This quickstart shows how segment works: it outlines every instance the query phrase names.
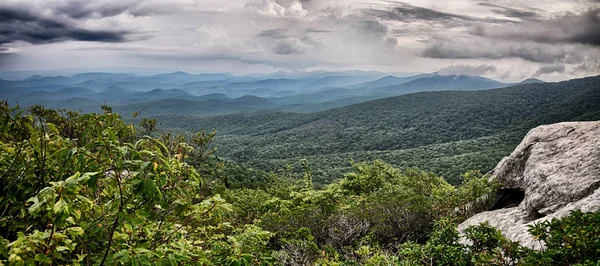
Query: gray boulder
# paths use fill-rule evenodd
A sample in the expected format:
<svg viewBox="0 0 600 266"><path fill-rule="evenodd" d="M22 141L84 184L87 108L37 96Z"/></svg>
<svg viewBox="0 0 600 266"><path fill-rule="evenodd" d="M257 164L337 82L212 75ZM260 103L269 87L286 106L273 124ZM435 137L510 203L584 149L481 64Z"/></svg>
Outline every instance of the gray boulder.
<svg viewBox="0 0 600 266"><path fill-rule="evenodd" d="M503 195L509 198L511 203L504 206L500 203L493 207L493 210L480 213L470 218L458 226L461 231L471 225L475 225L487 221L493 226L501 230L507 238L533 248L540 248L539 243L533 239L527 231L528 226L549 219L566 216L571 212L578 209L584 212L592 212L600 209L600 160L600 121L594 122L570 122L541 126L531 130L511 155L503 159L492 172L492 177L500 181L503 185L503 190L514 195Z"/></svg>

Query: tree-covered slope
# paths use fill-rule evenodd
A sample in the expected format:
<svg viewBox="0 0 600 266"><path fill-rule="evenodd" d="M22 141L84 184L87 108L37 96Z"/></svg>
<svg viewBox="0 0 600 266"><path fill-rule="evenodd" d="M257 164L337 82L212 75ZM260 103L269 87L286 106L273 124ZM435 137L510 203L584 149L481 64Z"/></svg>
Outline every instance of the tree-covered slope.
<svg viewBox="0 0 600 266"><path fill-rule="evenodd" d="M397 158L389 162L395 165L414 166L444 174L450 180L459 173L447 170L439 171L437 166L420 158L432 158L445 165L453 165L458 169L470 168L464 166L477 165L480 170L488 170L513 148L528 130L538 125L564 121L600 119L600 76L557 83L529 84L484 91L443 91L418 93L372 101L317 113L303 114L272 113L256 115L232 115L207 118L167 117L160 119L163 128L194 128L215 129L219 132L218 155L260 167L265 170L270 170L306 157L315 165L316 171L322 174L316 178L320 181L336 178L333 169L349 167L348 158L363 159L374 153L384 157ZM418 156L394 156L413 150ZM461 149L444 149L448 145L459 145ZM469 157L472 152L478 153L475 159Z"/></svg>
<svg viewBox="0 0 600 266"><path fill-rule="evenodd" d="M492 206L499 184L476 171L465 172L463 185L454 187L435 174L410 169L402 171L380 161L357 164L339 180L321 189L314 188L312 168L303 159L300 163L301 172L288 168L268 174L212 157L212 133L200 132L179 135L168 132L156 137L147 136L148 128L143 125L139 128L123 120L108 107L103 105L103 114L55 111L38 106L25 110L10 107L6 102L0 102L0 209L0 264L5 265L469 265L590 265L600 257L598 235L600 212L584 214L578 210L566 217L536 224L528 232L547 248L536 251L509 240L487 223L467 227L463 232L469 243L460 243L456 223Z"/></svg>

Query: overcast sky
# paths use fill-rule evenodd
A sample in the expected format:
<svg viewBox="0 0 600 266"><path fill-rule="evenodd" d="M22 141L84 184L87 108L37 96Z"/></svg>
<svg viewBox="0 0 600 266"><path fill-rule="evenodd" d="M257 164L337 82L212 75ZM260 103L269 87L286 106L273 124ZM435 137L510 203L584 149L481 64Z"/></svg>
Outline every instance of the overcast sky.
<svg viewBox="0 0 600 266"><path fill-rule="evenodd" d="M1 0L0 5L0 71L81 68L132 67L159 68L192 72L229 72L238 74L284 70L337 70L354 69L396 72L428 72L439 71L444 74L462 74L481 75L506 81L515 81L533 77L549 80L559 80L600 74L600 0L407 0L403 2L375 0L173 0L166 1L114 0L75 1L71 0Z"/></svg>

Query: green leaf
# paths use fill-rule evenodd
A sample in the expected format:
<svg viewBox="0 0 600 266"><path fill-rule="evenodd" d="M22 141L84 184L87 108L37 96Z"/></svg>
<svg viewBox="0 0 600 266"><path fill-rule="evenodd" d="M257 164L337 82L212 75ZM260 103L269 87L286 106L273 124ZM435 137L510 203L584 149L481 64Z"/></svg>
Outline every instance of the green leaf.
<svg viewBox="0 0 600 266"><path fill-rule="evenodd" d="M47 128L54 134L57 134L58 136L59 132L57 128L54 124L50 123L46 123Z"/></svg>
<svg viewBox="0 0 600 266"><path fill-rule="evenodd" d="M68 204L65 200L61 198L60 200L55 203L53 209L54 213L59 214L64 214L68 213L69 208Z"/></svg>
<svg viewBox="0 0 600 266"><path fill-rule="evenodd" d="M42 206L45 201L40 201L36 196L31 198L26 202L33 202L33 203L28 209L29 212L32 213L32 214L37 212Z"/></svg>
<svg viewBox="0 0 600 266"><path fill-rule="evenodd" d="M79 227L70 227L66 229L67 234L71 235L72 236L80 236L84 234L85 232L83 228Z"/></svg>

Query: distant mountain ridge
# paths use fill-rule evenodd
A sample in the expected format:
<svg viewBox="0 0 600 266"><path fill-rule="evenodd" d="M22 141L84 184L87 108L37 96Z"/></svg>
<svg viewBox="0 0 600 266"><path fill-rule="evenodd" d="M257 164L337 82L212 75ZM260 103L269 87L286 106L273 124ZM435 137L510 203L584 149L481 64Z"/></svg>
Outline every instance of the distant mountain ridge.
<svg viewBox="0 0 600 266"><path fill-rule="evenodd" d="M534 78L531 78L527 79L519 83L520 84L529 84L542 83L546 83L545 81L538 79Z"/></svg>
<svg viewBox="0 0 600 266"><path fill-rule="evenodd" d="M448 90L474 90L498 88L512 85L481 77L460 75L441 75L433 73L399 77L377 72L351 71L331 72L324 71L279 73L264 75L235 76L230 74L192 74L179 71L170 73L145 76L131 74L98 72L82 73L70 76L57 76L47 77L38 75L15 81L0 80L0 97L14 103L18 102L24 106L42 103L56 106L48 100L66 100L70 98L84 99L89 103L120 105L147 103L170 99L182 99L194 101L203 101L209 99L234 99L249 95L266 99L268 103L257 107L252 107L252 111L262 108L262 111L272 111L315 112L349 105L365 101L423 91ZM529 79L522 82L527 84L543 82L535 79ZM76 100L77 106L81 108L80 100ZM66 101L64 108L71 108ZM219 95L217 98L206 95Z"/></svg>

